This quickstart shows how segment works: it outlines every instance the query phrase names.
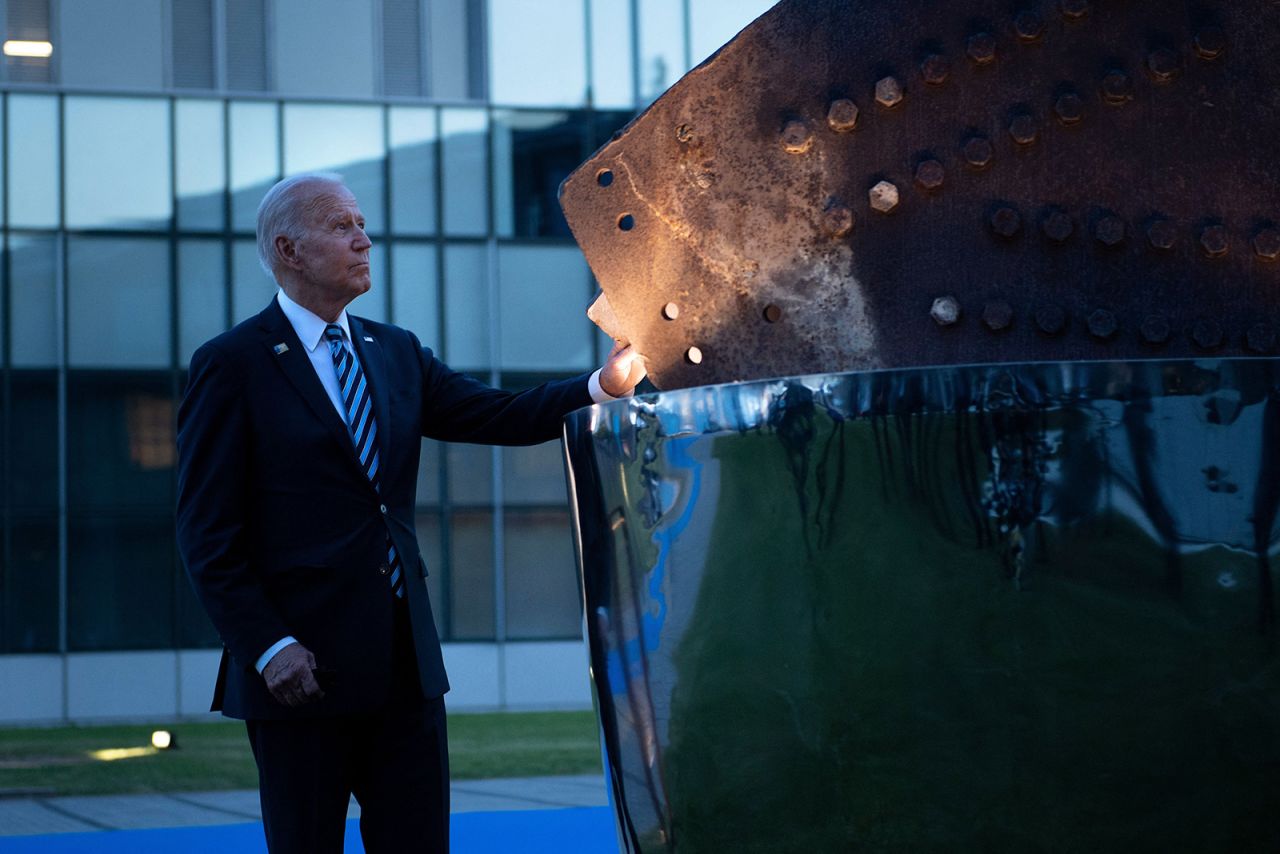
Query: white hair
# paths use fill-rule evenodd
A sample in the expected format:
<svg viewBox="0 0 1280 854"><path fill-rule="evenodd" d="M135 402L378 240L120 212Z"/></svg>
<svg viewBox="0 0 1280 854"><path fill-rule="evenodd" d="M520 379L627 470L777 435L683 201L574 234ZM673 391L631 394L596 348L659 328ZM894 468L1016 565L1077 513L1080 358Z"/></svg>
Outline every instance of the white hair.
<svg viewBox="0 0 1280 854"><path fill-rule="evenodd" d="M291 176L278 182L267 191L258 207L256 225L257 249L260 263L269 276L275 277L275 272L282 260L275 244L276 237L282 235L296 242L306 234L313 202L323 194L314 192L310 185L320 184L346 189L341 174L325 172L313 172Z"/></svg>

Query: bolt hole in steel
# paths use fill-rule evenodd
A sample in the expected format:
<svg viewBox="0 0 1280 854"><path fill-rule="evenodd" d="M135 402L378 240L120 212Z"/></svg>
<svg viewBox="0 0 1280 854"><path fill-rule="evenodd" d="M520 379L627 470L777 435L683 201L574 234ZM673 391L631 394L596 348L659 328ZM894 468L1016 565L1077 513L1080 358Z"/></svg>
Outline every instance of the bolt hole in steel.
<svg viewBox="0 0 1280 854"><path fill-rule="evenodd" d="M997 236L1006 239L1010 239L1016 236L1021 228L1021 216L1016 209L1009 206L1000 206L991 214L990 221L991 228Z"/></svg>
<svg viewBox="0 0 1280 854"><path fill-rule="evenodd" d="M856 129L859 112L857 105L850 99L841 98L833 101L830 105L827 118L828 126L837 133L845 133Z"/></svg>
<svg viewBox="0 0 1280 854"><path fill-rule="evenodd" d="M922 61L920 69L922 79L929 85L936 86L943 84L949 75L950 71L950 63L944 56L935 53L929 55Z"/></svg>
<svg viewBox="0 0 1280 854"><path fill-rule="evenodd" d="M685 358L688 363L694 365L698 365L702 363L703 359L702 351L697 346L690 346L685 353Z"/></svg>
<svg viewBox="0 0 1280 854"><path fill-rule="evenodd" d="M1148 70L1157 82L1168 82L1174 79L1179 69L1179 62L1177 54L1169 48L1158 48L1149 54L1147 60Z"/></svg>
<svg viewBox="0 0 1280 854"><path fill-rule="evenodd" d="M1055 243L1063 243L1071 237L1075 226L1070 216L1061 210L1052 210L1045 216L1042 226L1045 236Z"/></svg>
<svg viewBox="0 0 1280 854"><path fill-rule="evenodd" d="M1003 331L1011 326L1013 318L1013 310L1011 305L1007 302L1001 300L989 303L983 309L983 322L991 332Z"/></svg>
<svg viewBox="0 0 1280 854"><path fill-rule="evenodd" d="M887 108L891 108L901 103L904 97L904 91L900 83L895 77L888 76L877 81L875 88L875 98L878 103Z"/></svg>
<svg viewBox="0 0 1280 854"><path fill-rule="evenodd" d="M1157 345L1166 343L1171 335L1171 325L1167 318L1162 315L1150 315L1143 319L1140 329L1140 333L1144 341L1150 344Z"/></svg>
<svg viewBox="0 0 1280 854"><path fill-rule="evenodd" d="M1049 304L1036 307L1034 317L1037 328L1043 333L1051 336L1059 334L1065 329L1067 319L1065 310L1058 305Z"/></svg>
<svg viewBox="0 0 1280 854"><path fill-rule="evenodd" d="M964 157L969 165L976 169L982 169L989 165L994 155L994 150L990 140L980 136L974 136L965 142L962 149Z"/></svg>
<svg viewBox="0 0 1280 854"><path fill-rule="evenodd" d="M1122 105L1133 99L1133 90L1131 81L1128 75L1121 71L1113 70L1105 75L1102 82L1102 93L1105 101L1112 105Z"/></svg>
<svg viewBox="0 0 1280 854"><path fill-rule="evenodd" d="M1078 124L1084 118L1084 104L1079 95L1073 92L1066 92L1057 98L1054 105L1054 111L1061 123L1068 126Z"/></svg>
<svg viewBox="0 0 1280 854"><path fill-rule="evenodd" d="M1036 122L1033 116L1024 113L1016 116L1010 122L1009 131L1010 135L1017 144L1024 146L1029 145L1035 142L1038 134Z"/></svg>
<svg viewBox="0 0 1280 854"><path fill-rule="evenodd" d="M1200 244L1206 255L1211 258L1217 258L1226 255L1229 249L1229 236L1226 228L1218 224L1213 224L1205 227L1200 233Z"/></svg>
<svg viewBox="0 0 1280 854"><path fill-rule="evenodd" d="M1275 346L1276 336L1275 330L1269 324L1259 323L1252 326L1246 333L1246 346L1252 351L1264 354L1271 352Z"/></svg>
<svg viewBox="0 0 1280 854"><path fill-rule="evenodd" d="M667 302L662 309L662 316L669 321L673 321L678 318L680 311L679 306L674 302Z"/></svg>
<svg viewBox="0 0 1280 854"><path fill-rule="evenodd" d="M1256 254L1262 259L1268 261L1273 261L1280 257L1280 231L1273 228L1265 228L1255 235L1253 243Z"/></svg>
<svg viewBox="0 0 1280 854"><path fill-rule="evenodd" d="M1090 334L1097 338L1104 340L1110 339L1116 334L1118 326L1117 319L1113 312L1105 309L1097 309L1088 316L1087 323Z"/></svg>
<svg viewBox="0 0 1280 854"><path fill-rule="evenodd" d="M635 226L635 220L633 216L629 214L624 214L618 218L617 225L620 230L626 232L631 231Z"/></svg>
<svg viewBox="0 0 1280 854"><path fill-rule="evenodd" d="M1067 19L1077 20L1081 19L1088 15L1090 8L1089 0L1061 0L1060 7L1062 13Z"/></svg>
<svg viewBox="0 0 1280 854"><path fill-rule="evenodd" d="M971 36L967 43L967 52L970 58L978 65L987 65L995 61L996 55L996 39L993 33L981 32Z"/></svg>
<svg viewBox="0 0 1280 854"><path fill-rule="evenodd" d="M879 181L869 192L869 202L871 207L878 212L886 214L891 213L897 206L900 200L898 188L893 184L887 181Z"/></svg>
<svg viewBox="0 0 1280 854"><path fill-rule="evenodd" d="M958 300L953 296L948 295L935 299L931 307L930 316L940 326L952 326L959 321L961 310Z"/></svg>
<svg viewBox="0 0 1280 854"><path fill-rule="evenodd" d="M765 307L763 314L765 321L769 323L776 323L781 320L782 314L781 308L772 304Z"/></svg>
<svg viewBox="0 0 1280 854"><path fill-rule="evenodd" d="M1177 242L1177 227L1173 222L1167 219L1157 219L1149 224L1147 230L1148 241L1153 248L1164 251L1171 249Z"/></svg>
<svg viewBox="0 0 1280 854"><path fill-rule="evenodd" d="M1213 60L1219 57L1226 49L1226 34L1218 27L1206 27L1197 33L1195 37L1195 46L1197 54L1204 60Z"/></svg>
<svg viewBox="0 0 1280 854"><path fill-rule="evenodd" d="M941 162L935 159L927 159L918 164L915 174L915 181L926 191L936 191L942 188L945 178L945 170Z"/></svg>
<svg viewBox="0 0 1280 854"><path fill-rule="evenodd" d="M787 153L795 155L806 153L811 147L813 139L808 126L803 120L793 119L786 123L782 131L781 141L784 149Z"/></svg>
<svg viewBox="0 0 1280 854"><path fill-rule="evenodd" d="M602 169L597 174L597 182L599 186L607 188L613 183L614 175L612 171L608 169Z"/></svg>
<svg viewBox="0 0 1280 854"><path fill-rule="evenodd" d="M1108 247L1113 248L1119 245L1124 241L1126 233L1125 223L1121 218L1113 214L1106 214L1099 219L1095 226L1095 236L1098 242Z"/></svg>

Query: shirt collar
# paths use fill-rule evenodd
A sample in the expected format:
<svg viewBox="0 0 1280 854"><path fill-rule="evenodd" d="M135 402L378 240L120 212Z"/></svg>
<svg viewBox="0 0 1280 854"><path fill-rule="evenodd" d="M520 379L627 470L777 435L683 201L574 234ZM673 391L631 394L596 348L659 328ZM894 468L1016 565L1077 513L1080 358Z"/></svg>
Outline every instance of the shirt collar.
<svg viewBox="0 0 1280 854"><path fill-rule="evenodd" d="M327 322L309 310L298 304L288 297L280 288L276 294L279 305L292 326L300 341L308 352L313 352L323 339ZM342 328L346 340L350 342L351 338L347 312L344 308L335 322Z"/></svg>

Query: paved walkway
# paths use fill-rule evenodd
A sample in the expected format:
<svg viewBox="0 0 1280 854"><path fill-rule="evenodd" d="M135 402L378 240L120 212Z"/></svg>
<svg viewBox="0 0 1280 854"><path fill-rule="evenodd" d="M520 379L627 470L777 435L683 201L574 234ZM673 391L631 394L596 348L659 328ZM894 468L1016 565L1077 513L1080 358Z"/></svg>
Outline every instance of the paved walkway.
<svg viewBox="0 0 1280 854"><path fill-rule="evenodd" d="M261 816L257 790L189 792L171 794L0 798L0 836L221 825L260 821ZM452 813L487 812L602 806L609 804L602 777L595 775L453 781L451 801ZM347 818L359 817L359 805L352 801Z"/></svg>

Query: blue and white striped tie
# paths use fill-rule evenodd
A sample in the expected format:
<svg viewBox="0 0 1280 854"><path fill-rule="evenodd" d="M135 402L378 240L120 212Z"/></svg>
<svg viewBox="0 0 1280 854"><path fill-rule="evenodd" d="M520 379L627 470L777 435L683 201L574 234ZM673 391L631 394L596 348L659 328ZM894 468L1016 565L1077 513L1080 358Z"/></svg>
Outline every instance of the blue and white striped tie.
<svg viewBox="0 0 1280 854"><path fill-rule="evenodd" d="M324 335L329 345L346 414L346 418L359 461L376 491L380 492L379 471L379 454L376 444L377 427L372 409L372 401L362 368L354 356L343 344L343 329L338 324L327 324ZM400 558L388 533L387 542L388 564L392 589L396 597L403 597L404 589Z"/></svg>

